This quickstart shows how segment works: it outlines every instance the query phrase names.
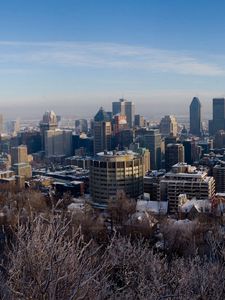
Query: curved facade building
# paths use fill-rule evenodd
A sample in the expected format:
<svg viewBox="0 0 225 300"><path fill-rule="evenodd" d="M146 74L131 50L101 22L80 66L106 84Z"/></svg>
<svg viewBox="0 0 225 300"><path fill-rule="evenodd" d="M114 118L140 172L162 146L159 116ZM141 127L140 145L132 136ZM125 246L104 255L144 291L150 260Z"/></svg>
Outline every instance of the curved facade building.
<svg viewBox="0 0 225 300"><path fill-rule="evenodd" d="M93 202L99 204L107 204L108 201L116 196L119 191L124 191L127 196L132 198L136 198L143 194L143 178L144 174L143 161L143 157L140 155L131 151L107 152L105 151L96 155L96 157L91 160L90 165L90 191Z"/></svg>

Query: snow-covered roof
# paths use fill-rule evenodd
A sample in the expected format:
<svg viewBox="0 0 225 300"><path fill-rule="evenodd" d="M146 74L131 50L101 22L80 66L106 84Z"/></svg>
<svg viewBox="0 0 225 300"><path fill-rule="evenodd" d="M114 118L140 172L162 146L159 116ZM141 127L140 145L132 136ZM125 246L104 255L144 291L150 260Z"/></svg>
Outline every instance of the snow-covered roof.
<svg viewBox="0 0 225 300"><path fill-rule="evenodd" d="M180 211L183 212L190 212L190 211L194 206L198 212L206 212L211 210L211 204L209 200L203 200L191 199L193 200L188 200L180 207Z"/></svg>
<svg viewBox="0 0 225 300"><path fill-rule="evenodd" d="M137 201L136 210L138 212L142 212L142 213L147 211L150 212L157 214L166 214L168 209L168 202L166 201L153 201L139 200Z"/></svg>

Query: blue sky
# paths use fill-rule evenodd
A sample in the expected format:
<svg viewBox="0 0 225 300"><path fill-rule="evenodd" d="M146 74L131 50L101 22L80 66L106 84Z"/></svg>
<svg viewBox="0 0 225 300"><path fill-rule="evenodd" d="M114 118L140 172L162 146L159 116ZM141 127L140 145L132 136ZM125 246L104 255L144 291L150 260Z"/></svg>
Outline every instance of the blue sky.
<svg viewBox="0 0 225 300"><path fill-rule="evenodd" d="M3 112L9 117L17 115L38 117L44 110L53 108L57 112L65 115L90 116L102 105L109 109L111 102L123 96L134 101L138 112L148 117L170 113L186 115L188 111L187 106L194 95L200 96L207 117L211 109L211 97L225 96L225 44L225 22L224 18L225 2L219 0L91 0L9 0L0 2L0 101Z"/></svg>

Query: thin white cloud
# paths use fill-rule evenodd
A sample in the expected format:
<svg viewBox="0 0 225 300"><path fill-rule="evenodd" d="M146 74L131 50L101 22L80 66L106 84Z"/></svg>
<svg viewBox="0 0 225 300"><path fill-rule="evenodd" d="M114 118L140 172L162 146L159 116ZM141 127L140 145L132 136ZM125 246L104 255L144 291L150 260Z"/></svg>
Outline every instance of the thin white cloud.
<svg viewBox="0 0 225 300"><path fill-rule="evenodd" d="M77 42L24 42L0 41L0 67L4 68L9 64L11 69L13 65L19 65L25 67L30 65L34 66L38 65L45 66L57 66L74 67L78 66L98 68L130 69L135 70L143 70L151 72L162 72L186 75L207 76L221 76L225 75L225 59L219 64L217 59L208 58L202 59L202 57L192 55L185 52L170 51L159 49L145 47L131 46L122 44Z"/></svg>

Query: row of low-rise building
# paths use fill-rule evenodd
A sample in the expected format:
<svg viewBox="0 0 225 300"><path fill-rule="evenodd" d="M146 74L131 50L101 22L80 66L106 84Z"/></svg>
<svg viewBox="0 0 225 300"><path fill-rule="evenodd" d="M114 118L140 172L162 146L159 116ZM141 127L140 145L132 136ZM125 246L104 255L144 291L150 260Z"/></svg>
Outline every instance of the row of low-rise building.
<svg viewBox="0 0 225 300"><path fill-rule="evenodd" d="M198 169L185 163L179 163L173 166L171 172L151 172L150 176L144 176L143 160L143 156L137 153L128 151L126 152L107 152L99 153L95 158L90 161L90 191L93 202L101 204L107 204L109 200L116 197L118 191L122 190L131 198L136 198L145 192L150 194L150 200L168 202L169 206L169 212L174 213L178 211L179 195L182 194L186 194L189 199L196 198L201 200L206 199L212 199L215 194L215 181L212 176L208 176L207 171Z"/></svg>
<svg viewBox="0 0 225 300"><path fill-rule="evenodd" d="M215 181L213 177L207 175L207 171L198 170L194 167L188 165L184 163L180 163L173 166L171 172L166 173L160 182L160 201L168 201L169 205L169 210L172 214L178 211L179 195L182 194L186 194L189 199L196 198L201 200L208 199L212 199L215 194Z"/></svg>
<svg viewBox="0 0 225 300"><path fill-rule="evenodd" d="M156 201L168 201L169 205L169 212L173 213L177 211L178 207L179 199L179 194L186 194L188 199L196 198L197 199L212 199L215 194L215 181L212 176L208 176L207 171L203 170L197 170L196 167L191 166L184 163L179 163L174 165L171 171L166 173L164 172L152 172L144 177L144 191L150 194L150 199Z"/></svg>

